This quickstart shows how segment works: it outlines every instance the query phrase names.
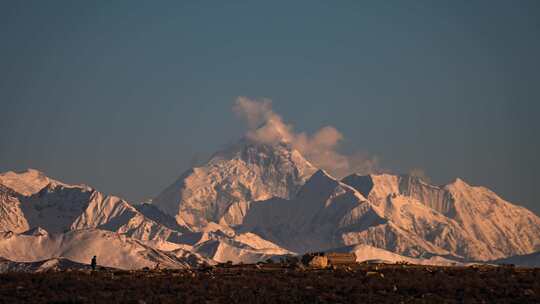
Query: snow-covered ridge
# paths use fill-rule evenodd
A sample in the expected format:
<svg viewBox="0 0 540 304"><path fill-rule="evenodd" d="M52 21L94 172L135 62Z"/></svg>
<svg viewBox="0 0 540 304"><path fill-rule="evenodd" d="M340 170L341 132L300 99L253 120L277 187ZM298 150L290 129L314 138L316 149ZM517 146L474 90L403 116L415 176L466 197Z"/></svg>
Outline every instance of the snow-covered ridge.
<svg viewBox="0 0 540 304"><path fill-rule="evenodd" d="M536 251L540 243L540 219L527 210L504 201L493 193L482 187L473 187L459 179L445 186L430 185L420 178L406 175L378 174L364 176L352 175L339 182L321 170L307 177L304 184L282 184L293 188L286 196L270 183L245 185L245 181L254 181L265 174L277 178L275 162L260 160L277 159L268 155L292 155L294 151L285 145L267 146L247 145L243 142L223 152L219 152L205 165L187 172L177 183L164 191L175 194L162 201L161 206L172 207L163 209L175 216L178 222L197 230L213 222L244 232L253 232L291 251L300 252L361 244L374 246L412 257L418 257L426 254L453 256L460 259L486 260ZM248 164L257 163L256 175L247 167L238 166L238 162ZM302 171L287 166L286 172ZM288 162L292 167L298 163ZM198 182L191 182L195 176ZM262 188L264 192L256 192Z"/></svg>
<svg viewBox="0 0 540 304"><path fill-rule="evenodd" d="M452 253L432 238L432 234L437 233L440 226L448 225L447 219L436 211L430 209L419 203L411 204L404 202L397 197L383 205L373 204L353 188L337 180L321 170L312 176L300 190L297 196L291 200L277 198L250 204L240 228L243 231L253 231L283 247L297 252L316 251L358 244L364 244L378 247L411 256L420 256L426 253L445 255Z"/></svg>
<svg viewBox="0 0 540 304"><path fill-rule="evenodd" d="M84 185L68 185L48 177L43 173L37 170L33 169L29 169L23 172L18 172L10 171L0 174L0 184L22 195L27 196L33 195L49 185L52 187L60 185L66 187L70 187L89 188Z"/></svg>
<svg viewBox="0 0 540 304"><path fill-rule="evenodd" d="M420 263L450 263L454 261L489 261L519 255L531 254L540 250L540 218L528 210L505 201L487 188L472 186L460 179L443 186L431 185L417 177L390 174L352 175L340 180L313 166L287 144L263 145L245 140L216 154L204 165L189 170L150 203L133 205L119 197L108 196L88 186L67 184L54 180L35 170L20 173L8 172L0 175L0 231L4 231L4 238L15 236L21 240L30 239L40 244L90 231L102 231L132 240L150 252L154 249L168 257L209 262L252 262L291 254L345 248L369 258L379 255L381 259L405 258ZM28 257L30 253L0 242L0 255ZM85 247L84 238L73 238L73 247ZM51 258L45 250L31 259ZM115 246L125 246L124 242L117 242L109 250L116 250ZM136 265L143 263L131 260Z"/></svg>
<svg viewBox="0 0 540 304"><path fill-rule="evenodd" d="M29 195L21 193L0 184L0 231L4 231L4 236L17 236L18 241L27 238L39 243L64 236L95 230L106 231L117 234L123 238L130 238L149 248L162 251L169 255L190 261L203 260L207 263L213 263L213 258L232 256L236 255L235 262L251 262L277 255L290 253L252 233L237 234L228 227L213 223L204 227L200 233L194 233L187 227L178 225L174 218L162 212L157 206L147 203L134 206L119 197L109 196L87 186L70 185L54 181L40 172L38 180L43 181L44 188ZM47 256L51 248L45 249L38 254L29 256L22 250L10 255L16 246L5 252L3 256L19 262L16 258L28 257L28 261L51 258L57 255ZM141 264L133 259L117 267L124 268L138 268ZM111 243L109 250L115 250L123 243ZM75 238L74 242L81 242L80 246L86 246L85 239ZM214 244L219 251L208 250L210 244ZM27 181L26 173L21 173L22 177L18 179ZM18 180L11 173L9 181ZM2 243L5 250L8 243ZM91 251L102 250L91 248ZM131 261L136 264L130 266Z"/></svg>
<svg viewBox="0 0 540 304"><path fill-rule="evenodd" d="M368 262L387 263L391 264L398 263L407 263L419 265L431 265L452 266L465 265L462 262L435 255L421 258L413 258L401 255L379 248L367 245L357 245L353 246L350 246L339 248L330 249L329 252L338 252L355 253L357 262Z"/></svg>
<svg viewBox="0 0 540 304"><path fill-rule="evenodd" d="M65 258L83 264L88 264L94 255L98 257L99 265L123 269L139 269L145 267L154 267L158 262L162 267L175 268L185 268L191 266L187 260L178 258L174 255L149 247L140 241L115 232L93 229L87 229L58 234L17 234L10 232L0 233L0 256L16 262L31 262L59 258ZM205 260L199 259L200 263Z"/></svg>
<svg viewBox="0 0 540 304"><path fill-rule="evenodd" d="M7 230L21 233L31 228L40 227L52 233L60 233L72 230L91 228L99 228L123 233L143 240L158 239L168 239L174 236L175 232L168 228L145 217L127 202L115 196L107 196L87 186L68 185L60 182L50 182L39 191L28 196L13 191L4 193L4 198L0 203L0 215L5 213L6 217L0 217L0 230Z"/></svg>
<svg viewBox="0 0 540 304"><path fill-rule="evenodd" d="M0 184L20 194L29 196L41 190L53 180L50 179L41 172L33 169L28 169L27 171L18 173L18 172L9 171L4 173L0 174Z"/></svg>
<svg viewBox="0 0 540 304"><path fill-rule="evenodd" d="M421 214L419 204L423 205L427 208L425 212L435 212L436 216L429 221L421 220L439 230L436 234L425 228L411 222L404 228L408 230L413 229L415 234L430 235L434 243L455 254L478 260L486 260L533 252L540 248L540 218L528 210L505 201L493 192L483 187L471 186L461 179L457 179L451 183L443 186L436 186L428 184L417 177L382 174L365 176L352 175L342 180L361 192L368 189L368 200L380 208L384 209L386 215L399 214L392 211L398 201L403 206L416 206L416 211L408 214L417 218ZM394 218L393 222L398 223L403 220ZM438 223L438 227L433 225L436 218Z"/></svg>

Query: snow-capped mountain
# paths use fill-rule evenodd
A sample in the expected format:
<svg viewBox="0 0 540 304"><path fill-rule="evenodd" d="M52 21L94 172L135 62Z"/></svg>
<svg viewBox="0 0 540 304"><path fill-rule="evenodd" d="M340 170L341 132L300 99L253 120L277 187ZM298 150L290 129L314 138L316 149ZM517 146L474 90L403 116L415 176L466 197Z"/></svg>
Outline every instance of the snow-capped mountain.
<svg viewBox="0 0 540 304"><path fill-rule="evenodd" d="M30 170L21 173L9 172L1 175L10 177L7 186L0 183L0 230L10 235L17 235L38 237L52 235L66 235L91 229L99 229L115 233L119 236L128 237L150 248L163 251L180 259L193 260L192 252L197 255L198 251L204 256L205 262L212 263L214 258L219 262L227 257L236 262L248 262L265 259L274 255L290 254L290 252L260 238L253 234L237 234L230 228L214 223L209 224L200 232L193 232L187 227L178 225L174 218L164 213L154 205L144 203L133 206L123 199L113 196L107 196L89 186L65 184L49 178L42 173L35 170ZM15 245L3 255L0 247L0 255L16 261L16 255L25 251ZM48 260L47 249L29 257L27 261ZM117 250L114 245L123 245L111 243L110 250ZM210 243L220 250L210 250ZM117 267L128 268L128 262ZM91 247L91 251L100 249ZM8 255L15 250L16 254ZM141 263L132 266L137 268ZM65 258L71 258L71 256L61 256ZM264 243L269 246L259 246ZM19 258L26 257L21 254Z"/></svg>
<svg viewBox="0 0 540 304"><path fill-rule="evenodd" d="M193 168L182 175L179 179L157 196L154 202L158 207L176 218L178 224L188 226L194 229L199 229L211 222L233 225L242 221L241 214L247 202L269 199L273 197L289 198L295 195L297 191L316 170L298 151L291 149L285 143L274 146L257 144L244 140L238 144L214 155L205 166ZM231 207L240 212L228 212Z"/></svg>
<svg viewBox="0 0 540 304"><path fill-rule="evenodd" d="M88 263L88 255L107 255L107 251L116 251L106 263L114 267L135 268L155 263L172 266L222 262L248 263L310 251L339 250L353 251L365 259L395 260L400 259L413 263L446 264L489 261L515 256L531 254L540 250L540 218L528 210L505 201L487 188L470 185L459 179L445 186L430 185L419 178L405 175L377 174L363 176L354 174L340 181L313 166L300 153L284 143L272 145L243 140L237 144L216 154L204 165L189 170L150 203L134 205L118 197L106 195L86 185L71 185L50 178L35 169L20 173L8 172L0 175L0 230L3 234L0 244L0 256L16 262L44 261L53 258L64 258L83 263ZM125 261L118 255L126 255Z"/></svg>
<svg viewBox="0 0 540 304"><path fill-rule="evenodd" d="M42 189L49 184L63 184L60 182L55 180L48 177L41 172L37 170L32 169L28 169L27 171L19 173L10 171L0 174L0 184L7 188L8 188L15 192L25 196L29 196L34 194L38 192Z"/></svg>
<svg viewBox="0 0 540 304"><path fill-rule="evenodd" d="M122 233L143 240L171 240L179 237L177 232L146 217L126 201L114 196L107 196L87 186L81 185L70 185L53 180L34 170L30 170L19 174L9 172L3 176L10 176L9 183L0 186L0 214L7 215L0 218L0 229L20 233L35 227L41 227L51 233L60 233L72 230L91 228L98 228ZM41 190L31 186L32 181L36 181L36 185L44 186ZM13 189L6 187L11 185Z"/></svg>
<svg viewBox="0 0 540 304"><path fill-rule="evenodd" d="M530 253L540 248L540 219L527 209L508 203L486 188L471 186L459 179L445 186L433 186L416 177L385 174L364 176L351 175L340 182L323 171L314 172L314 168L295 151L285 144L272 146L244 141L224 152L217 153L206 165L190 170L157 198L155 203L181 223L196 230L212 222L243 232L252 232L288 250L299 253L360 244L368 245L411 257L419 257L437 255L470 260L490 260L517 254ZM294 183L284 181L291 180L291 176L296 178ZM307 172L303 174L291 174L291 172Z"/></svg>
<svg viewBox="0 0 540 304"><path fill-rule="evenodd" d="M512 255L530 253L536 251L540 248L540 218L530 211L524 208L505 201L487 188L471 186L460 179L441 187L428 184L416 177L383 174L363 176L352 175L342 180L364 194L373 204L385 209L386 214L393 213L386 210L389 206L395 208L395 202L399 200L407 205L422 204L431 210L445 217L447 222L439 233L427 233L435 238L431 241L456 254L472 259L481 260L494 259ZM430 230L425 228L418 229L418 225L408 225L408 230L415 230L416 235ZM420 214L415 212L410 215Z"/></svg>
<svg viewBox="0 0 540 304"><path fill-rule="evenodd" d="M391 212L369 202L362 194L351 187L335 179L322 170L318 170L305 184L294 199L290 200L275 198L271 200L251 203L244 217L245 221L237 229L244 231L252 231L273 242L288 249L299 252L327 250L327 249L358 244L364 244L386 249L401 254L416 257L426 253L446 255L451 253L409 229L411 226L421 224L418 230L427 235L433 231L427 230L447 223L444 217L420 204L405 207L401 204L393 207L398 211ZM399 211L402 206L404 211Z"/></svg>
<svg viewBox="0 0 540 304"><path fill-rule="evenodd" d="M350 187L332 178L322 170L318 170L299 191L297 196L290 200L279 198L273 198L269 200L251 203L247 209L243 223L238 227L242 231L252 231L277 244L296 252L318 251L344 245L335 233L340 230L356 226L366 228L380 223L384 220L371 209L365 198L361 194ZM353 218L353 214L357 216Z"/></svg>

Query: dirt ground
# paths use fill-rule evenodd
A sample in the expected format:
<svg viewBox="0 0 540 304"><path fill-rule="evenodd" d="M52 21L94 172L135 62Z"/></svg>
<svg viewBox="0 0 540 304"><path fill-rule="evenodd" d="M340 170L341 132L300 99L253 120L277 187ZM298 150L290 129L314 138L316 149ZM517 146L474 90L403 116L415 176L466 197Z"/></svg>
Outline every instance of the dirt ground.
<svg viewBox="0 0 540 304"><path fill-rule="evenodd" d="M530 269L510 267L434 267L403 265L351 265L335 269L315 270L265 264L257 266L253 265L215 267L197 270L127 271L68 271L41 273L9 273L0 275L0 303L190 303L540 303L540 269Z"/></svg>

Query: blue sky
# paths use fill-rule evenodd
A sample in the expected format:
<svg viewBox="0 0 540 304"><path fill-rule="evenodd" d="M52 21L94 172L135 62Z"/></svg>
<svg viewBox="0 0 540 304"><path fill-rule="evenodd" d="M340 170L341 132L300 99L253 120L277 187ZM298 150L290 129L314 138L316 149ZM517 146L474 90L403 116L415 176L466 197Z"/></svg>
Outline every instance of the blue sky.
<svg viewBox="0 0 540 304"><path fill-rule="evenodd" d="M359 151L378 158L381 168L400 174L420 167L436 183L446 183L458 176L473 184L488 186L507 200L529 207L540 214L540 135L540 99L540 4L536 1L326 1L218 2L213 4L182 1L98 1L86 2L60 1L25 1L0 3L0 69L0 104L2 108L0 147L0 171L37 168L54 177L73 183L83 182L134 201L153 197L192 164L240 137L246 129L230 110L237 96L273 99L273 109L299 131L312 132L331 124L345 136L340 149L345 153Z"/></svg>

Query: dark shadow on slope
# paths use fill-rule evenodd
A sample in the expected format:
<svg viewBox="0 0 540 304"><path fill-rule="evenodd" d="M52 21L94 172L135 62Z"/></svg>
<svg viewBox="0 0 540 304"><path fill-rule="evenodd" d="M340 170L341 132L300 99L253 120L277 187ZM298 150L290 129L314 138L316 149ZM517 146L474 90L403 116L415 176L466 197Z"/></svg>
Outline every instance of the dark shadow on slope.
<svg viewBox="0 0 540 304"><path fill-rule="evenodd" d="M189 232L189 229L185 227L179 225L173 217L165 213L160 209L156 205L148 203L144 203L132 206L138 211L148 218L152 220L157 223L161 224L169 229L183 233Z"/></svg>
<svg viewBox="0 0 540 304"><path fill-rule="evenodd" d="M374 184L371 176L367 175L363 176L355 174L352 174L342 179L342 182L352 187L359 192L365 197L367 198L369 194L373 188Z"/></svg>

